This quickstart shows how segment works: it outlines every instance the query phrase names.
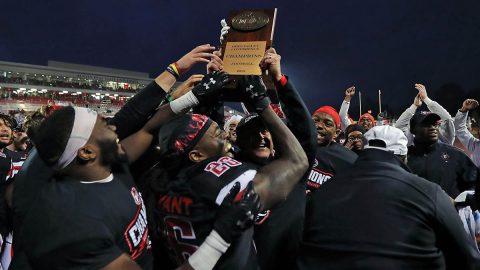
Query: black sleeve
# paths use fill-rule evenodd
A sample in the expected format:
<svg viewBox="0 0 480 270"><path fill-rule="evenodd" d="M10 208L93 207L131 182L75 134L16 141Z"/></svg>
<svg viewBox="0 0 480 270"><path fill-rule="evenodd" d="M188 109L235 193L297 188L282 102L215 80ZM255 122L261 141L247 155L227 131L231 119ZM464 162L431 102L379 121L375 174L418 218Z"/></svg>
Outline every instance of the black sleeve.
<svg viewBox="0 0 480 270"><path fill-rule="evenodd" d="M277 90L282 107L283 110L287 119L287 125L295 136L302 146L307 156L310 167L313 165L315 159L317 146L316 137L316 130L307 107L292 83L287 78L287 82L283 87L278 83L276 83Z"/></svg>
<svg viewBox="0 0 480 270"><path fill-rule="evenodd" d="M20 228L24 218L33 203L45 184L52 178L54 171L52 168L47 166L39 156L35 148L30 151L28 159L24 163L18 174L16 175L14 184L12 200L12 206L14 214L13 223L14 231ZM19 237L15 236L14 242Z"/></svg>
<svg viewBox="0 0 480 270"><path fill-rule="evenodd" d="M461 167L462 169L461 182L459 186L461 192L465 191L466 190L473 190L476 186L479 180L480 174L479 175L479 170L470 158L466 155L462 153L462 163L463 163Z"/></svg>
<svg viewBox="0 0 480 270"><path fill-rule="evenodd" d="M437 187L436 196L436 203L435 207L436 211L436 235L438 240L437 242L445 257L447 268L445 269L480 269L480 256L473 244L473 241L469 241L467 234L464 229L462 222L449 197L440 187Z"/></svg>
<svg viewBox="0 0 480 270"><path fill-rule="evenodd" d="M153 81L128 101L115 115L108 123L116 126L116 132L120 140L125 138L141 129L152 115L153 115L160 103L166 97L166 92L154 81Z"/></svg>

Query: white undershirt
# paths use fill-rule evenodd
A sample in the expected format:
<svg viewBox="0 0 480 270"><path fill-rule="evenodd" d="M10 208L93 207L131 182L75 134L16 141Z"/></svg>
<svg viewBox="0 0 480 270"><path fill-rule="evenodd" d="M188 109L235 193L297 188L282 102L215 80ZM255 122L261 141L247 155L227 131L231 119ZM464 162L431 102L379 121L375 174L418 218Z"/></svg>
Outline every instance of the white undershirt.
<svg viewBox="0 0 480 270"><path fill-rule="evenodd" d="M80 183L87 184L103 183L107 183L112 181L113 179L113 174L110 174L109 176L104 179L93 181L80 181Z"/></svg>

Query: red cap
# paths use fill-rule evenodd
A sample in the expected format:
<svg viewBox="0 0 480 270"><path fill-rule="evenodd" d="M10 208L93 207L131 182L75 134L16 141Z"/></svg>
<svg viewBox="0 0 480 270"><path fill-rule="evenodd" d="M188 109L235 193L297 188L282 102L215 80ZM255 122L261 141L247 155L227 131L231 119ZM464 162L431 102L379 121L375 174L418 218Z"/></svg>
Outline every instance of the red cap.
<svg viewBox="0 0 480 270"><path fill-rule="evenodd" d="M369 118L373 124L373 126L376 126L376 123L374 118L370 113L366 113L362 115L361 115L358 121L360 122L363 118Z"/></svg>
<svg viewBox="0 0 480 270"><path fill-rule="evenodd" d="M319 108L313 113L314 116L314 114L322 112L330 115L333 119L334 120L337 127L338 129L340 126L340 117L336 109L330 106L323 106Z"/></svg>

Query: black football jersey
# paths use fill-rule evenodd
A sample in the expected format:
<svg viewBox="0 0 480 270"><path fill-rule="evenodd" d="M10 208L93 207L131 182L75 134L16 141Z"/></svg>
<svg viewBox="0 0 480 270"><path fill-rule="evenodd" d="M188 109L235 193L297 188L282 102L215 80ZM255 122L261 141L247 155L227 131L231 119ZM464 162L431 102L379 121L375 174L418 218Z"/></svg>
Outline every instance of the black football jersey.
<svg viewBox="0 0 480 270"><path fill-rule="evenodd" d="M9 217L9 212L8 207L6 203L6 194L5 194L7 186L6 182L12 170L12 163L10 158L6 156L3 152L0 151L0 234L4 236L8 233L10 220Z"/></svg>
<svg viewBox="0 0 480 270"><path fill-rule="evenodd" d="M21 168L23 164L28 157L28 152L26 151L12 151L6 148L4 150L5 155L10 158L12 162L12 166L11 171L8 176L7 182L12 181Z"/></svg>
<svg viewBox="0 0 480 270"><path fill-rule="evenodd" d="M212 231L218 207L236 182L240 182L242 191L257 173L254 165L241 162L226 156L208 159L196 164L180 172L177 178L170 182L168 192L158 195L155 217L162 228L157 228L162 234L163 242L168 248L171 256L179 265L185 262L198 248ZM257 269L255 253L252 239L253 235L253 228L245 232L237 239L232 244L216 265L214 269Z"/></svg>
<svg viewBox="0 0 480 270"><path fill-rule="evenodd" d="M0 151L0 178L1 182L5 182L8 178L11 173L12 167L12 163L11 158L7 156L4 152Z"/></svg>

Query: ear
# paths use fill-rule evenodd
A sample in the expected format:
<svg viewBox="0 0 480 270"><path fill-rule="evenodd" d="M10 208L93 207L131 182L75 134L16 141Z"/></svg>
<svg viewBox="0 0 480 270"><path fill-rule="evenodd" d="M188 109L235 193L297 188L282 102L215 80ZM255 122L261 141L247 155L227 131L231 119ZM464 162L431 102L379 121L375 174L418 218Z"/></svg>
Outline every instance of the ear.
<svg viewBox="0 0 480 270"><path fill-rule="evenodd" d="M95 148L90 144L86 144L86 145L79 149L77 153L78 158L82 160L83 161L88 161L96 159L97 155L97 152Z"/></svg>
<svg viewBox="0 0 480 270"><path fill-rule="evenodd" d="M201 151L194 149L195 150L190 151L188 155L189 155L189 158L191 161L196 163L202 161L207 158L205 156Z"/></svg>

